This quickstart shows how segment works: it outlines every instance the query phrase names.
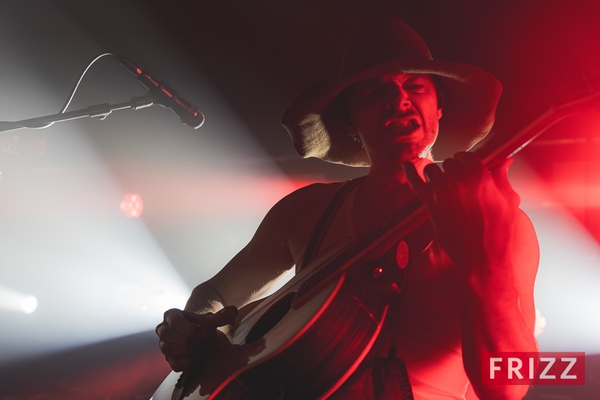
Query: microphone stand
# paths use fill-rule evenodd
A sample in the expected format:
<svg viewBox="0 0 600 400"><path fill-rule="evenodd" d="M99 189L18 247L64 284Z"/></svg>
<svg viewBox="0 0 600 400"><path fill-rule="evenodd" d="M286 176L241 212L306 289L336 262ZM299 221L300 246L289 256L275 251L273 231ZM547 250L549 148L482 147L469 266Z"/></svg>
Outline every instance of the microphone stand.
<svg viewBox="0 0 600 400"><path fill-rule="evenodd" d="M33 129L39 129L48 127L54 123L73 120L88 117L103 120L109 116L114 111L129 109L136 110L142 109L154 105L155 101L152 95L149 93L143 96L133 97L128 101L116 104L110 104L106 103L90 106L84 109L77 110L13 122L7 121L0 121L0 133L5 132L28 128Z"/></svg>

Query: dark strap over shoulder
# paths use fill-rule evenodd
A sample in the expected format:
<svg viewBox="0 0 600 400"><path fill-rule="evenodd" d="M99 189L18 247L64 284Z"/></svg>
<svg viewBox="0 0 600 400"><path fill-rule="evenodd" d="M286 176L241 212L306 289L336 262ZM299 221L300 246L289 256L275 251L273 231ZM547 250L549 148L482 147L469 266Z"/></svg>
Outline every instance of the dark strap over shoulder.
<svg viewBox="0 0 600 400"><path fill-rule="evenodd" d="M309 264L318 251L326 233L345 196L350 190L358 185L364 178L365 176L343 182L320 216L318 221L314 228L306 248L302 263L302 268Z"/></svg>

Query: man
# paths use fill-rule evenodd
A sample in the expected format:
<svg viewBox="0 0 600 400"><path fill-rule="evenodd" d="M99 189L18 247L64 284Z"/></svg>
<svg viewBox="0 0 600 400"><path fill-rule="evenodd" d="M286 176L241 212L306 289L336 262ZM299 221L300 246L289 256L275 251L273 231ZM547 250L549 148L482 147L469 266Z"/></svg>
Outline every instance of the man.
<svg viewBox="0 0 600 400"><path fill-rule="evenodd" d="M355 32L348 43L339 79L306 90L286 112L283 121L300 155L342 164L371 166L367 176L347 183L313 184L286 196L269 211L251 241L215 277L195 288L184 310L167 310L164 321L157 327L161 348L172 368L178 372L190 367L194 337L209 348L224 338L212 340L215 328L234 321L235 309L261 297L283 272L295 266L297 271L333 248L350 247L408 204L415 193L428 210L435 235L409 257L410 267L401 300L392 302L383 327L368 355L350 378L331 397L346 399L403 398L428 399L459 399L474 391L482 399L522 399L528 387L521 386L495 386L482 384L482 364L487 351L535 351L533 288L538 259L538 244L530 221L518 207L519 199L507 180L508 161L490 171L472 153L464 153L490 131L501 88L495 77L473 66L434 61L421 37L400 21L369 23ZM443 170L433 162L433 154L453 155L443 162Z"/></svg>

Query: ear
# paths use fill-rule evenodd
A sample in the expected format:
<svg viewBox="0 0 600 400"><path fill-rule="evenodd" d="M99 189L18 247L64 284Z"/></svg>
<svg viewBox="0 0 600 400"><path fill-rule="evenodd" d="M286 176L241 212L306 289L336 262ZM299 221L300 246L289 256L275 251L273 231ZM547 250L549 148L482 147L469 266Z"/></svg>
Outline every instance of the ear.
<svg viewBox="0 0 600 400"><path fill-rule="evenodd" d="M442 108L440 108L442 107L438 108L437 113L437 118L438 120L441 119L442 115Z"/></svg>

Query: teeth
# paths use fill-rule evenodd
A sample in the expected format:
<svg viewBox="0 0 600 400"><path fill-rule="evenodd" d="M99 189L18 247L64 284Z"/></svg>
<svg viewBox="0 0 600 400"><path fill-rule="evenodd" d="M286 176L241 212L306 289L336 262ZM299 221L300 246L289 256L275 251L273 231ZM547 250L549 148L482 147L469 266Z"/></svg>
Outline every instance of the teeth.
<svg viewBox="0 0 600 400"><path fill-rule="evenodd" d="M398 119L393 119L389 122L400 126L407 127L417 127L418 125L416 120L412 119L396 118Z"/></svg>
<svg viewBox="0 0 600 400"><path fill-rule="evenodd" d="M419 127L418 121L412 118L394 118L387 122L386 126L394 125L396 129L400 131L400 132L409 133L413 131Z"/></svg>

